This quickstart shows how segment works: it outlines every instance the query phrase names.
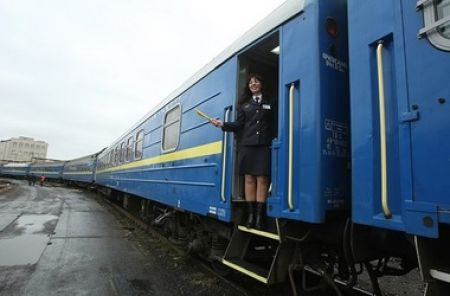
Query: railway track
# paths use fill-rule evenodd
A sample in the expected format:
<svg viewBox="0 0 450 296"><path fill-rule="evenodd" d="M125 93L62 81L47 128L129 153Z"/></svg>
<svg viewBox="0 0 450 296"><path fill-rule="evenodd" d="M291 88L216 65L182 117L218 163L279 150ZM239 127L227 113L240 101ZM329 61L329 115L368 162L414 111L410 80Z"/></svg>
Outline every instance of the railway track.
<svg viewBox="0 0 450 296"><path fill-rule="evenodd" d="M191 261L200 269L204 272L217 278L221 281L226 285L234 289L239 295L246 296L250 296L254 295L253 292L237 284L231 280L226 277L221 275L214 270L208 262L190 254L185 250L175 245L167 238L159 232L151 227L150 225L135 215L129 212L125 209L116 203L102 197L101 203L107 207L112 211L120 215L126 219L129 224L134 225L146 233L152 235L150 236L155 237L162 243L180 256L190 256Z"/></svg>
<svg viewBox="0 0 450 296"><path fill-rule="evenodd" d="M223 276L223 270L220 272L212 266L210 262L198 257L190 254L184 249L177 246L170 240L139 217L123 208L122 206L106 198L99 198L99 202L112 211L119 218L125 218L127 226L123 228L133 231L137 228L146 234L156 238L162 243L180 256L189 256L194 264L205 273L218 279L224 284L236 291L236 295L252 296L253 295L263 296L286 295L297 295L320 296L334 295L351 296L369 296L376 295L371 292L357 287L347 287L344 282L334 281L334 282L339 291L328 291L318 290L305 292L301 294L293 292L288 282L282 285L267 286L254 281L241 274L233 273L231 275ZM315 281L321 280L320 274L311 269L307 269L308 274L308 280Z"/></svg>

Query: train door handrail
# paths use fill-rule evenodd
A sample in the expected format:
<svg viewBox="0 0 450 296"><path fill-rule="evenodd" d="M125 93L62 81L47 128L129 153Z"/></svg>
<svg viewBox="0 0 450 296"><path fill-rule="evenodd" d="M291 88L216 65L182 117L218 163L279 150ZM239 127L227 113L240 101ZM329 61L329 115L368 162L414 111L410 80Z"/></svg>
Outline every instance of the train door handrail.
<svg viewBox="0 0 450 296"><path fill-rule="evenodd" d="M293 144L294 136L293 138L294 122L294 105L295 87L295 83L291 83L289 90L289 133L288 156L288 206L290 211L294 209L292 192L293 180Z"/></svg>
<svg viewBox="0 0 450 296"><path fill-rule="evenodd" d="M378 85L379 95L379 118L380 140L380 147L381 181L381 203L384 216L388 219L392 217L391 211L389 210L388 200L387 163L386 128L385 98L384 76L383 61L383 53L384 43L382 39L378 43L376 52L377 58Z"/></svg>
<svg viewBox="0 0 450 296"><path fill-rule="evenodd" d="M228 132L224 132L224 139L222 145L222 165L221 186L221 193L220 197L222 202L226 202L225 191L226 168L227 155L228 137ZM228 122L231 108L229 107L225 108L224 122Z"/></svg>

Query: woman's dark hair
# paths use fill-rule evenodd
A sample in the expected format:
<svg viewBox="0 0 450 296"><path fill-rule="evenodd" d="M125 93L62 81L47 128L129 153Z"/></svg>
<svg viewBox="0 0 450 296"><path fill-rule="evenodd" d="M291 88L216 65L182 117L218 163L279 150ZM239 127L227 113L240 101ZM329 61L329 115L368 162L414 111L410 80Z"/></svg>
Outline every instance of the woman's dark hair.
<svg viewBox="0 0 450 296"><path fill-rule="evenodd" d="M261 90L263 93L264 89L264 80L261 75L260 75L256 73L253 73L249 75L244 88L242 91L242 93L238 102L239 107L240 106L252 98L252 94L248 86L251 79L254 78L258 80L261 84Z"/></svg>

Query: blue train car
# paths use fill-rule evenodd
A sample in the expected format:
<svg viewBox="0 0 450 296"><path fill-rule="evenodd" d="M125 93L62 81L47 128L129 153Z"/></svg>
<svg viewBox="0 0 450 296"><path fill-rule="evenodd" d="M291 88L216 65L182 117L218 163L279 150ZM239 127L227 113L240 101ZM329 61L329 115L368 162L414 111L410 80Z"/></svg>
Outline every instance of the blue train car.
<svg viewBox="0 0 450 296"><path fill-rule="evenodd" d="M96 177L95 173L97 165L97 157L98 153L89 155L68 161L65 164L64 169L62 174L65 182L72 183L86 183L88 184L95 183Z"/></svg>
<svg viewBox="0 0 450 296"><path fill-rule="evenodd" d="M224 134L195 113L195 108L206 111L212 116L234 120L238 94L245 86L248 73L259 72L266 78L271 97L275 97L279 112L278 135L272 146L273 160L273 194L270 199L269 214L273 216L312 222L324 222L328 211L348 209L349 174L347 169L349 151L348 132L347 51L345 1L288 1L270 16L255 27L172 94L145 118L99 156L100 168L97 175L98 183L119 190L156 200L165 204L204 215L214 216L223 221L232 221L232 200L242 198L242 183L235 169L235 162L237 158L236 141L232 134ZM328 24L338 24L341 32L327 31ZM296 164L288 171L288 163ZM306 47L303 40L308 40Z"/></svg>
<svg viewBox="0 0 450 296"><path fill-rule="evenodd" d="M341 227L345 224L350 207L349 134L349 120L348 65L346 1L291 0L286 2L229 47L190 79L98 156L97 184L116 191L143 198L139 207L144 213L149 200L169 207L161 210L161 216L151 217L157 225L170 215L170 208L199 215L199 220L239 223L243 196L243 178L238 173L237 166L239 138L214 127L204 118L197 115L196 109L202 110L211 116L229 121L235 120L239 95L247 86L247 79L250 73L258 73L265 78L265 95L273 99L272 104L277 111L277 134L271 145L272 161L272 188L267 207L267 213L271 218L271 230L267 232L238 228L233 232L233 224L206 224L211 236L198 237L185 220L176 222L176 238L191 233L187 240L192 248L214 245L216 254L209 256L264 283L280 282L287 277L287 264L294 253L296 239L300 239L318 225L324 225L318 232L324 237L335 231L334 225ZM236 255L253 244L243 243L243 238L250 240L252 235L269 239L269 246L274 238L277 244L269 248L276 251L272 263L261 272L255 267ZM279 226L281 222L290 224L285 228L292 240L285 243Z"/></svg>
<svg viewBox="0 0 450 296"><path fill-rule="evenodd" d="M448 89L445 79L449 66L450 35L450 0L434 1L368 1L345 0L289 0L234 43L174 92L146 116L98 155L96 183L116 194L127 207L131 196L138 201L134 209L156 226L163 226L172 238L186 244L189 249L267 284L283 281L289 275L294 289L294 270L303 275L306 269L327 278L327 283L336 291L332 279L338 278L350 287L357 282L357 265L363 265L369 274L375 296L382 294L376 278L384 274L406 274L419 264L427 286L427 296L446 295L450 289L450 259L446 252L450 246L450 185L448 181L450 141L446 136L450 127ZM215 128L205 118L197 116L196 110L201 109L212 117L230 121L235 119L240 94L250 73L258 73L265 77L265 95L271 97L277 113L277 132L271 146L271 190L267 204L268 225L264 232L239 225L244 193L243 180L237 169L239 138ZM395 257L395 266L390 265L389 257Z"/></svg>
<svg viewBox="0 0 450 296"><path fill-rule="evenodd" d="M12 163L7 163L3 165L2 170L2 175L7 176L5 177L23 178L27 177L29 174L30 167L30 163L26 162L10 162Z"/></svg>
<svg viewBox="0 0 450 296"><path fill-rule="evenodd" d="M44 176L46 180L62 180L62 175L65 162L63 161L48 161L44 162L40 162L32 163L30 166L29 175L37 177Z"/></svg>
<svg viewBox="0 0 450 296"><path fill-rule="evenodd" d="M353 185L352 213L354 222L391 230L398 235L405 232L414 236L415 247L424 278L428 282L427 295L448 295L450 279L449 234L450 212L450 184L449 180L450 164L450 108L449 99L450 87L448 80L450 65L450 1L405 1L393 1L387 0L367 1L349 0L349 51L351 59L351 101Z"/></svg>

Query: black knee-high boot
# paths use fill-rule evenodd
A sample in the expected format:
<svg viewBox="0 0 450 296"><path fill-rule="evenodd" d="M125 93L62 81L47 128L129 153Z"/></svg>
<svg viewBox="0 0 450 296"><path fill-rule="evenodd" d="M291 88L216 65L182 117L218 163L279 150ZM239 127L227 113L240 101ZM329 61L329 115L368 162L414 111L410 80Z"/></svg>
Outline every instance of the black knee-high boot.
<svg viewBox="0 0 450 296"><path fill-rule="evenodd" d="M257 202L256 209L256 217L255 228L259 230L263 229L264 227L265 208L265 202Z"/></svg>
<svg viewBox="0 0 450 296"><path fill-rule="evenodd" d="M255 209L254 202L248 202L248 201L246 202L247 206L247 220L245 224L246 227L251 228L254 226L255 214Z"/></svg>

